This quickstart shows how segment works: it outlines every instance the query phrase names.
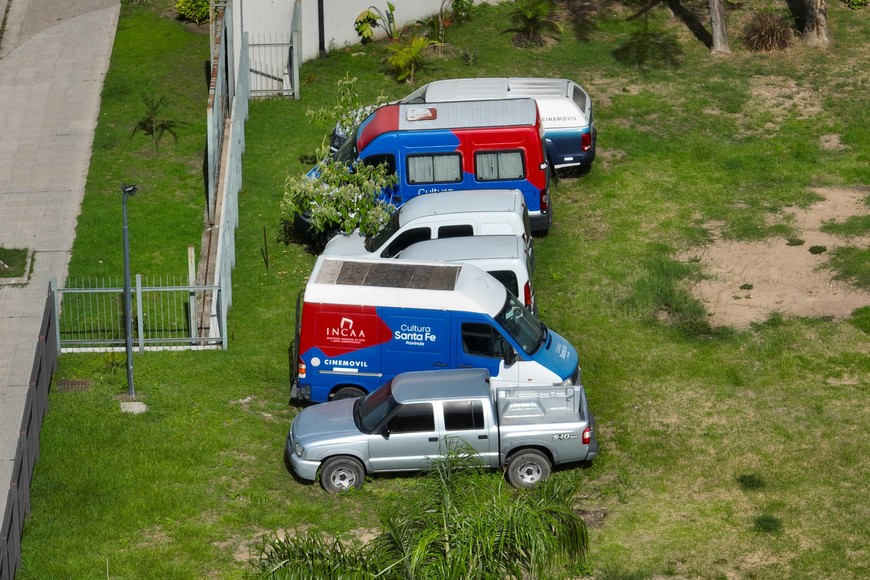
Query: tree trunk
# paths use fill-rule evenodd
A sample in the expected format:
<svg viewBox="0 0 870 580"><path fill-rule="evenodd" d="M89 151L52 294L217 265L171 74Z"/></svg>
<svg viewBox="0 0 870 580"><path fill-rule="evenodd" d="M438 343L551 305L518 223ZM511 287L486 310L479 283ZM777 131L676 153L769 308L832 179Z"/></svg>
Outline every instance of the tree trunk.
<svg viewBox="0 0 870 580"><path fill-rule="evenodd" d="M725 14L724 0L709 0L709 9L712 32L712 41L711 54L726 54L731 52L728 41ZM809 2L815 1L813 0L806 0Z"/></svg>
<svg viewBox="0 0 870 580"><path fill-rule="evenodd" d="M809 46L815 46L825 48L831 44L831 39L828 28L827 17L827 0L806 0L806 22L803 34L803 40Z"/></svg>

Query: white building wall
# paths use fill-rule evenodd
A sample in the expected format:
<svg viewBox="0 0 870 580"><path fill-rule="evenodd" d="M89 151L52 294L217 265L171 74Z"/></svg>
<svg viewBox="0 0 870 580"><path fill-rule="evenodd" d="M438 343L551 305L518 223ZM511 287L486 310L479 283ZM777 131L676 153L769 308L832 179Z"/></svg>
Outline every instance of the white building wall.
<svg viewBox="0 0 870 580"><path fill-rule="evenodd" d="M242 29L252 35L269 34L290 36L291 31L294 0L230 0L235 17L234 21L236 38L241 38ZM327 50L357 43L361 40L354 29L354 20L365 9L374 6L386 13L387 0L323 0L323 46ZM318 0L298 0L301 4L301 61L317 58L320 53L320 42L318 10ZM438 13L441 7L441 0L393 0L397 25L402 26ZM380 38L385 36L384 28L377 28L375 37ZM241 42L236 42L236 61L238 65L238 48Z"/></svg>

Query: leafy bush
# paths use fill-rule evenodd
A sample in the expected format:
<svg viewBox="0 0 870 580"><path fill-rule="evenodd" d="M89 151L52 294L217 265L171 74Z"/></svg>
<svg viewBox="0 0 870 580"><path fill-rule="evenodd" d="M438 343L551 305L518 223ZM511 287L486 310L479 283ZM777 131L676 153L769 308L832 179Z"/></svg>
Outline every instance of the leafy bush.
<svg viewBox="0 0 870 580"><path fill-rule="evenodd" d="M281 204L282 219L292 223L296 215L307 215L312 230L327 235L338 230L350 232L358 227L364 234L376 233L388 220L394 207L378 199L379 192L393 187L396 182L396 175L390 172L386 164L373 166L362 163L355 163L349 167L344 163L329 156L325 149L317 152L321 160L315 168L316 177L294 175L287 178L284 195Z"/></svg>
<svg viewBox="0 0 870 580"><path fill-rule="evenodd" d="M744 42L751 51L763 51L784 50L789 46L793 37L793 32L788 19L779 14L765 12L753 14L744 32Z"/></svg>
<svg viewBox="0 0 870 580"><path fill-rule="evenodd" d="M363 45L370 43L374 37L374 29L383 27L391 40L399 40L401 31L396 24L394 15L395 7L391 2L387 2L387 8L386 12L382 11L375 6L371 6L367 9L362 11L357 17L354 23L354 28L359 36Z"/></svg>
<svg viewBox="0 0 870 580"><path fill-rule="evenodd" d="M424 36L416 36L408 42L400 45L391 45L386 47L392 54L385 58L385 62L394 69L397 80L412 83L414 79L415 72L423 68L426 62L427 53L429 48L440 45L436 41Z"/></svg>
<svg viewBox="0 0 870 580"><path fill-rule="evenodd" d="M564 31L562 25L552 19L554 8L553 0L517 0L509 7L508 18L511 25L502 32L513 33L512 41L516 46L525 47L535 47L542 46L544 42L544 36L554 37Z"/></svg>
<svg viewBox="0 0 870 580"><path fill-rule="evenodd" d="M853 10L857 10L866 7L870 4L870 0L842 0L843 3L849 8Z"/></svg>
<svg viewBox="0 0 870 580"><path fill-rule="evenodd" d="M175 7L182 19L199 24L208 22L210 18L210 10L209 0L177 0Z"/></svg>

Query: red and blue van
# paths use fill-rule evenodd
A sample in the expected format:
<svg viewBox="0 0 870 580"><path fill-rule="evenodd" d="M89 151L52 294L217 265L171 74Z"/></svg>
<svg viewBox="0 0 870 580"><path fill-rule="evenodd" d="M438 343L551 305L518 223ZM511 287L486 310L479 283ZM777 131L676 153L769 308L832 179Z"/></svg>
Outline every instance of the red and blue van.
<svg viewBox="0 0 870 580"><path fill-rule="evenodd" d="M532 232L547 232L551 226L552 216L549 188L549 172L544 144L543 129L535 100L528 98L416 104L390 104L379 107L360 124L353 134L334 154L337 159L348 163L385 164L398 175L398 183L393 190L382 192L383 200L398 206L419 195L440 191L494 189L519 189L523 194L528 208Z"/></svg>

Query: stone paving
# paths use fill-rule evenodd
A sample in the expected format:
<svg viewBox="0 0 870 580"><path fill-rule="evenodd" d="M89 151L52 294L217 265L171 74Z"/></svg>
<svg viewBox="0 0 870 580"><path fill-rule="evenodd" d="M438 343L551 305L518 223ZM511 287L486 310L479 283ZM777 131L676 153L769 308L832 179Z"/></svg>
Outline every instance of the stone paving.
<svg viewBox="0 0 870 580"><path fill-rule="evenodd" d="M70 253L86 181L103 80L109 64L120 8L118 0L0 0L0 10L8 9L7 23L0 41L0 247L31 249L33 268L26 285L0 285L0 490L0 510L4 510L37 340L49 283L54 276L62 286L66 278Z"/></svg>

